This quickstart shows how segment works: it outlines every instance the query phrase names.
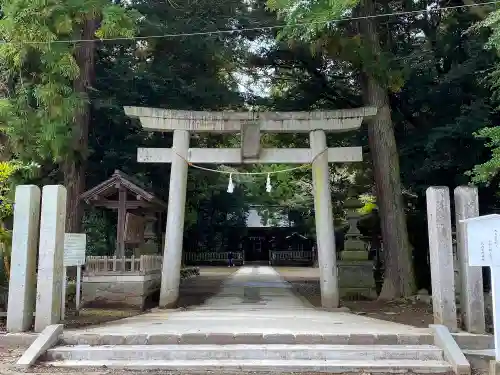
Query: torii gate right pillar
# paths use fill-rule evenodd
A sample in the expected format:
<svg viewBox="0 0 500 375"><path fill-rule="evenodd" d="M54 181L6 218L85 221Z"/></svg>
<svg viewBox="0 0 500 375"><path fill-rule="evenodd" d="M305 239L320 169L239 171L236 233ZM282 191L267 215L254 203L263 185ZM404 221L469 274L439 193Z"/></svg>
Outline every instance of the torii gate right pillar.
<svg viewBox="0 0 500 375"><path fill-rule="evenodd" d="M336 261L336 253L333 220L330 186L328 156L324 151L327 147L326 138L326 133L322 130L314 130L310 132L310 144L312 155L317 155L312 164L312 172L316 233L318 253L318 259L320 275L321 303L323 308L335 308L339 306L339 298L338 279Z"/></svg>

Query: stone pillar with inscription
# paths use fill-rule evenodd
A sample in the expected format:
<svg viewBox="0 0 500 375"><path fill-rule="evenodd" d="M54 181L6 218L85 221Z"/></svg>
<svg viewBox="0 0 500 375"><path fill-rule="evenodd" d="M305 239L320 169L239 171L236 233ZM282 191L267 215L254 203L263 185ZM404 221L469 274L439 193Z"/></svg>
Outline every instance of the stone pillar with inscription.
<svg viewBox="0 0 500 375"><path fill-rule="evenodd" d="M66 213L66 206L67 192L65 187L60 185L49 185L43 187L40 226L38 271L37 280L37 291L35 325L35 331L40 332L49 325L59 323L61 316L61 309L62 297L64 245Z"/></svg>
<svg viewBox="0 0 500 375"><path fill-rule="evenodd" d="M430 187L426 190L429 248L431 271L432 295L434 323L444 325L453 331L457 331L457 313L456 308L453 258L452 239L451 221L450 198L448 187L443 187Z"/></svg>
<svg viewBox="0 0 500 375"><path fill-rule="evenodd" d="M483 287L482 267L473 267L469 266L468 258L467 235L463 220L479 216L479 208L478 191L476 187L464 186L459 186L454 191L455 209L457 236L456 234L460 281L461 292L460 290L461 313L466 330L473 333L485 333L485 328L484 294Z"/></svg>
<svg viewBox="0 0 500 375"><path fill-rule="evenodd" d="M22 332L27 331L31 328L35 307L36 285L36 261L38 246L40 211L40 190L38 186L30 185L22 185L16 187L15 197L10 276L9 287L7 319L7 330L10 332Z"/></svg>
<svg viewBox="0 0 500 375"><path fill-rule="evenodd" d="M368 260L369 254L365 241L362 240L362 236L357 226L360 218L359 209L364 206L356 197L350 197L345 201L344 206L347 212L347 219L349 227L345 237L344 246L339 263L339 279L341 296L346 297L355 297L376 298L376 293L375 282L373 272L373 262Z"/></svg>

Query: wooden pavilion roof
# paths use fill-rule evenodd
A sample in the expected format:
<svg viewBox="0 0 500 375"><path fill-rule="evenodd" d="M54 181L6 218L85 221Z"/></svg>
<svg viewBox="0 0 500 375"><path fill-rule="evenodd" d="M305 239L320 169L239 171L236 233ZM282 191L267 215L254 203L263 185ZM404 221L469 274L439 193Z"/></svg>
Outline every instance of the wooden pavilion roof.
<svg viewBox="0 0 500 375"><path fill-rule="evenodd" d="M81 194L80 199L86 203L98 207L103 207L111 209L118 209L119 204L118 197L118 192L122 189L126 190L127 196L126 209L148 209L159 212L163 211L167 208L167 204L153 194L147 191L143 185L133 177L127 175L116 169L112 176L107 180L97 185L91 189Z"/></svg>

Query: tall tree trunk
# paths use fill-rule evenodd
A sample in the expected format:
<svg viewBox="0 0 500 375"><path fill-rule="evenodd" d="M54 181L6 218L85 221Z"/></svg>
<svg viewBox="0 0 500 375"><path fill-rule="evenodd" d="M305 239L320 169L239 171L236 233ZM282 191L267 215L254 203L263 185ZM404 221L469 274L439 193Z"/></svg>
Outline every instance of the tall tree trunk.
<svg viewBox="0 0 500 375"><path fill-rule="evenodd" d="M88 41L93 39L96 27L96 20L86 20L78 37L89 42L80 42L77 47L75 53L75 58L80 69L80 76L74 83L74 90L87 99L85 105L81 112L77 113L75 117L73 131L73 157L66 160L63 162L64 183L68 191L67 206L66 232L74 233L81 231L83 212L79 197L85 191L85 182L86 164L88 149L88 137L90 118L91 114L90 107L90 102L88 98L88 90L92 86L95 77L94 66L94 57L95 47L93 42Z"/></svg>
<svg viewBox="0 0 500 375"><path fill-rule="evenodd" d="M378 108L377 114L369 123L368 128L369 146L373 161L375 185L381 221L381 226L385 256L385 274L380 299L391 299L411 295L415 289L415 285L410 243L409 243L400 177L399 157L395 138L387 89L371 74L368 67L362 74L362 85L365 104ZM375 19L370 18L360 21L360 29L363 39L372 51L372 56L380 56L381 50ZM375 7L374 0L361 0L360 5L361 14L365 16L373 15Z"/></svg>

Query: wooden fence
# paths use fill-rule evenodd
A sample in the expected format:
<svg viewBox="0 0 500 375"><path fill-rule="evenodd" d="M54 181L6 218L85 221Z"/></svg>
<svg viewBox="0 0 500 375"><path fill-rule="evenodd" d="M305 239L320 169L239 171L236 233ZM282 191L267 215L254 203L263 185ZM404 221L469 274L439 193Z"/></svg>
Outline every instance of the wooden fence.
<svg viewBox="0 0 500 375"><path fill-rule="evenodd" d="M184 262L187 264L199 264L228 263L228 258L229 252L205 252L201 253L187 252L184 255ZM233 256L233 262L241 264L244 262L244 252L232 252Z"/></svg>
<svg viewBox="0 0 500 375"><path fill-rule="evenodd" d="M89 256L86 258L85 271L86 274L119 273L134 273L143 274L162 270L162 255L143 255L139 257L123 257L101 256Z"/></svg>
<svg viewBox="0 0 500 375"><path fill-rule="evenodd" d="M269 262L271 265L284 264L299 264L311 263L313 260L313 251L298 250L294 251L269 251Z"/></svg>

